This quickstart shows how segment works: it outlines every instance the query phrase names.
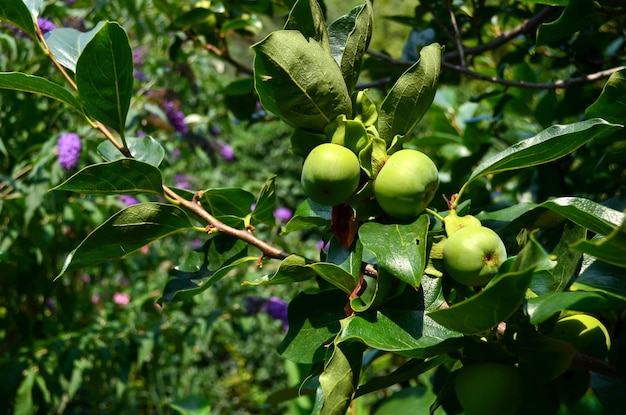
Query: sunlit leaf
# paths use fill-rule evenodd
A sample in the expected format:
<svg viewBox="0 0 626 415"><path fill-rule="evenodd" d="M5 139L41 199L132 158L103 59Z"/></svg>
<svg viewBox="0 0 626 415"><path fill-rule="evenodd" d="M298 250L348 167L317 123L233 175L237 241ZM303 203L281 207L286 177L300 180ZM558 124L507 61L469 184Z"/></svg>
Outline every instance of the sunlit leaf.
<svg viewBox="0 0 626 415"><path fill-rule="evenodd" d="M0 20L8 22L13 24L22 30L33 39L36 39L35 24L34 16L24 1L20 0L3 0L0 3Z"/></svg>
<svg viewBox="0 0 626 415"><path fill-rule="evenodd" d="M137 160L150 164L156 167L160 165L165 155L165 151L160 142L150 136L143 137L126 137L126 142L131 155ZM109 141L103 141L97 148L98 153L104 160L113 161L125 158L125 156Z"/></svg>

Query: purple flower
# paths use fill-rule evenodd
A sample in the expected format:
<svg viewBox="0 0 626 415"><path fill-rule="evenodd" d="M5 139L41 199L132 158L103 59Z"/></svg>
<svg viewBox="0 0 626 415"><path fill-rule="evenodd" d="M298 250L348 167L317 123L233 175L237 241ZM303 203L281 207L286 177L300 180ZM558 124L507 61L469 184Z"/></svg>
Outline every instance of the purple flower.
<svg viewBox="0 0 626 415"><path fill-rule="evenodd" d="M174 180L175 182L174 186L181 189L189 189L192 187L191 186L186 175L182 174L178 174L174 176Z"/></svg>
<svg viewBox="0 0 626 415"><path fill-rule="evenodd" d="M219 143L220 149L220 154L223 159L227 161L231 161L234 160L235 156L233 148L229 145L225 143Z"/></svg>
<svg viewBox="0 0 626 415"><path fill-rule="evenodd" d="M73 133L64 133L59 138L57 142L58 158L60 164L63 169L68 170L73 168L77 165L82 147L81 141L78 135Z"/></svg>
<svg viewBox="0 0 626 415"><path fill-rule="evenodd" d="M124 306L128 305L130 301L130 297L129 295L124 293L116 292L113 297L113 299L114 303L120 306Z"/></svg>
<svg viewBox="0 0 626 415"><path fill-rule="evenodd" d="M209 127L209 131L212 136L216 137L220 135L221 133L219 127L212 125Z"/></svg>
<svg viewBox="0 0 626 415"><path fill-rule="evenodd" d="M330 241L326 242L322 239L317 243L316 248L324 252L328 252Z"/></svg>
<svg viewBox="0 0 626 415"><path fill-rule="evenodd" d="M132 53L133 60L133 64L139 66L143 65L146 54L146 50L142 47L138 47L133 50Z"/></svg>
<svg viewBox="0 0 626 415"><path fill-rule="evenodd" d="M49 20L41 17L37 17L37 23L42 33L45 34L53 30L57 29L57 26Z"/></svg>
<svg viewBox="0 0 626 415"><path fill-rule="evenodd" d="M76 0L65 0L65 2L67 5L71 5L74 4Z"/></svg>
<svg viewBox="0 0 626 415"><path fill-rule="evenodd" d="M292 217L294 212L290 209L286 207L282 207L277 209L274 211L274 217L278 220L284 223L288 222Z"/></svg>
<svg viewBox="0 0 626 415"><path fill-rule="evenodd" d="M188 127L184 119L184 114L180 110L176 109L174 103L171 101L165 101L164 106L167 119L174 129L174 130L186 135L188 131Z"/></svg>
<svg viewBox="0 0 626 415"><path fill-rule="evenodd" d="M134 78L138 80L139 82L143 82L147 81L148 77L142 72L137 69L133 69L133 74Z"/></svg>
<svg viewBox="0 0 626 415"><path fill-rule="evenodd" d="M285 331L287 331L289 327L288 322L288 304L283 300L277 297L270 297L265 303L263 307L268 314L274 319L282 321Z"/></svg>
<svg viewBox="0 0 626 415"><path fill-rule="evenodd" d="M135 205L140 203L137 199L131 196L125 195L120 195L118 199L127 206Z"/></svg>

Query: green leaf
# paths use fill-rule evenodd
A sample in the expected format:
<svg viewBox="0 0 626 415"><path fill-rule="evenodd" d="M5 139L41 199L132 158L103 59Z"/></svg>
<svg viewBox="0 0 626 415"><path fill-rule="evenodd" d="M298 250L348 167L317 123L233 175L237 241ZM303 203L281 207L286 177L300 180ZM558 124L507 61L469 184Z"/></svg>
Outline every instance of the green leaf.
<svg viewBox="0 0 626 415"><path fill-rule="evenodd" d="M530 242L526 244L520 253L513 259L508 260L501 267L506 269L508 264L510 268L500 272L484 289L477 294L452 306L431 311L429 315L433 320L450 329L466 334L478 334L490 329L511 316L523 302L534 271L538 267L545 268L544 263L550 259L547 254L535 239L531 238Z"/></svg>
<svg viewBox="0 0 626 415"><path fill-rule="evenodd" d="M214 216L230 216L240 218L244 218L250 214L252 205L255 201L254 195L240 188L220 188L216 189L209 189L203 191L199 201L206 210Z"/></svg>
<svg viewBox="0 0 626 415"><path fill-rule="evenodd" d="M623 302L616 301L599 293L579 291L570 292L551 293L528 299L526 306L526 312L530 319L530 323L534 325L544 322L554 315L566 310L590 313L594 313L616 309L624 306Z"/></svg>
<svg viewBox="0 0 626 415"><path fill-rule="evenodd" d="M182 399L178 399L174 401L167 404L170 407L178 412L183 415L210 415L211 409L210 401L204 397L199 395L192 395L186 397Z"/></svg>
<svg viewBox="0 0 626 415"><path fill-rule="evenodd" d="M116 130L120 134L124 133L126 119L132 95L133 77L133 68L132 53L126 32L118 23L106 22L101 28L85 46L76 63L76 82L80 99L88 115Z"/></svg>
<svg viewBox="0 0 626 415"><path fill-rule="evenodd" d="M551 199L537 206L545 208L557 213L577 224L597 234L606 235L614 231L625 219L624 213L618 211L604 206L585 198L571 197L561 197L559 198Z"/></svg>
<svg viewBox="0 0 626 415"><path fill-rule="evenodd" d="M349 92L353 91L357 83L364 54L368 47L371 39L372 33L373 19L372 6L369 0L362 5L356 6L347 14L337 19L328 28L328 32L330 40L330 51L335 60L340 67L344 79Z"/></svg>
<svg viewBox="0 0 626 415"><path fill-rule="evenodd" d="M317 275L341 290L347 294L350 294L356 287L356 280L353 275L336 264L325 262L319 262L308 266L314 270Z"/></svg>
<svg viewBox="0 0 626 415"><path fill-rule="evenodd" d="M392 145L392 140L397 136L406 136L420 120L433 102L439 77L441 66L442 47L438 44L434 43L423 48L420 52L420 60L413 65L398 79L385 98L380 108L377 125L379 134L387 143L388 148Z"/></svg>
<svg viewBox="0 0 626 415"><path fill-rule="evenodd" d="M320 227L325 227L330 225L332 208L329 206L316 203L309 199L305 199L298 207L294 213L294 215L285 226L283 234L286 234L294 231L298 231Z"/></svg>
<svg viewBox="0 0 626 415"><path fill-rule="evenodd" d="M254 281L244 281L243 285L255 285L282 284L286 284L303 281L316 277L316 272L311 268L307 266L307 261L304 257L293 254L283 260L276 271L272 275L268 275Z"/></svg>
<svg viewBox="0 0 626 415"><path fill-rule="evenodd" d="M595 8L593 0L569 0L560 17L556 20L552 22L540 25L537 31L537 36L536 45L539 46L552 44L561 40L588 26L595 16Z"/></svg>
<svg viewBox="0 0 626 415"><path fill-rule="evenodd" d="M571 245L573 249L594 257L604 262L624 268L626 268L626 220L624 220L621 225L612 232L605 238L595 238L589 241L583 240Z"/></svg>
<svg viewBox="0 0 626 415"><path fill-rule="evenodd" d="M29 9L23 0L3 0L0 4L0 20L11 23L21 29L29 36L34 39L36 39L35 22L34 16Z"/></svg>
<svg viewBox="0 0 626 415"><path fill-rule="evenodd" d="M69 271L122 258L137 250L151 242L181 231L194 229L186 213L176 206L158 203L143 203L130 206L118 212L89 234L68 256L57 278Z"/></svg>
<svg viewBox="0 0 626 415"><path fill-rule="evenodd" d="M165 154L165 151L163 147L157 140L150 136L143 137L126 137L126 143L129 150L134 159L150 164L156 167L158 167L164 158ZM103 141L97 148L98 153L105 161L113 161L125 158L125 156L109 141Z"/></svg>
<svg viewBox="0 0 626 415"><path fill-rule="evenodd" d="M60 64L73 72L76 72L76 64L81 53L85 46L101 29L105 22L99 22L93 29L87 32L82 32L76 29L70 28L60 28L50 31L44 36L49 49L55 58Z"/></svg>
<svg viewBox="0 0 626 415"><path fill-rule="evenodd" d="M461 335L446 328L431 319L425 311L413 310L382 309L372 313L357 314L347 318L340 336L341 340L357 340L373 348L412 357L425 358L433 356L453 350L457 347L456 339L462 339Z"/></svg>
<svg viewBox="0 0 626 415"><path fill-rule="evenodd" d="M0 72L0 88L21 91L45 96L59 101L69 106L78 112L82 113L81 105L78 99L68 90L61 86L46 79L34 75L30 75L18 72Z"/></svg>
<svg viewBox="0 0 626 415"><path fill-rule="evenodd" d="M621 127L610 123L602 119L597 118L565 125L554 125L532 137L516 143L507 149L488 158L478 165L462 188L460 193L473 181L486 175L535 166L556 160L574 151L586 143L614 128Z"/></svg>
<svg viewBox="0 0 626 415"><path fill-rule="evenodd" d="M331 356L325 364L323 372L319 378L320 386L317 393L322 396L317 401L318 405L314 408L312 413L322 415L345 415L348 408L353 399L357 387L361 369L364 348L362 344L355 342L335 342Z"/></svg>
<svg viewBox="0 0 626 415"><path fill-rule="evenodd" d="M359 229L359 237L364 247L372 252L381 266L397 278L415 288L419 286L426 263L427 234L429 223L428 215L422 215L413 223L406 225L394 224L388 225L371 222L364 223Z"/></svg>
<svg viewBox="0 0 626 415"><path fill-rule="evenodd" d="M287 335L278 347L278 352L286 359L300 363L312 363L324 360L328 345L340 330L340 320L346 317L345 307L348 302L346 294L338 290L327 290L312 294L301 292L289 303L288 314L289 329Z"/></svg>
<svg viewBox="0 0 626 415"><path fill-rule="evenodd" d="M317 0L297 0L290 12L284 27L285 30L298 30L306 39L311 38L315 40L326 50L330 50L328 34L326 26L323 12Z"/></svg>
<svg viewBox="0 0 626 415"><path fill-rule="evenodd" d="M254 225L261 223L268 224L274 224L275 222L274 212L276 205L276 176L271 176L265 183L255 203L255 207L251 215L251 223Z"/></svg>
<svg viewBox="0 0 626 415"><path fill-rule="evenodd" d="M257 261L259 257L247 256L248 244L234 237L224 234L218 234L210 239L201 247L189 253L184 262L171 270L161 298L157 300L160 304L164 302L168 304L177 301L186 300L199 294L223 279L233 270L244 264L253 263Z"/></svg>
<svg viewBox="0 0 626 415"><path fill-rule="evenodd" d="M580 274L571 286L571 290L582 291L598 292L606 296L617 299L621 301L626 301L626 278L624 278L624 268L616 266L602 261L596 260L596 258L585 255L583 257L583 263Z"/></svg>
<svg viewBox="0 0 626 415"><path fill-rule="evenodd" d="M264 107L275 114L282 120L293 127L320 131L340 114L351 116L351 101L339 67L331 56L319 43L312 39L306 39L300 32L292 30L274 31L263 40L252 47L255 53L254 67L255 77L255 86Z"/></svg>
<svg viewBox="0 0 626 415"><path fill-rule="evenodd" d="M76 173L61 184L50 190L63 190L91 194L119 194L150 193L163 194L161 170L149 164L131 159L121 159L116 161L90 165Z"/></svg>
<svg viewBox="0 0 626 415"><path fill-rule="evenodd" d="M602 92L598 98L586 111L587 118L600 117L612 123L623 124L626 119L626 69L622 69L612 74L604 86Z"/></svg>

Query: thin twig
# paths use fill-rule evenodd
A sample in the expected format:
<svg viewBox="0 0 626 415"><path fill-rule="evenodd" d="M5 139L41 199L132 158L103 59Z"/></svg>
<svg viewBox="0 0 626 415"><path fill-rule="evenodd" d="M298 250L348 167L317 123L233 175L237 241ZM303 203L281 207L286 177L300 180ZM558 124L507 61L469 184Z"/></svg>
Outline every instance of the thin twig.
<svg viewBox="0 0 626 415"><path fill-rule="evenodd" d="M456 16L453 9L451 0L448 0L448 8L450 15L450 17L454 31L454 41L456 45L460 60L462 68L466 68L467 64L465 58L465 49L462 43L461 33L457 23Z"/></svg>

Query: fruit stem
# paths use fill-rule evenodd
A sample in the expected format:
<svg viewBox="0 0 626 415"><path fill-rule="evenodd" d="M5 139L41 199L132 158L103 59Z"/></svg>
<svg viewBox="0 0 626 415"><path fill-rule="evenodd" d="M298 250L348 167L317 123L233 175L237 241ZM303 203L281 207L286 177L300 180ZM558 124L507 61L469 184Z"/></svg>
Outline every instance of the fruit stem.
<svg viewBox="0 0 626 415"><path fill-rule="evenodd" d="M443 222L444 220L444 218L437 212L429 208L426 208L425 211L429 214L433 216L439 220Z"/></svg>

